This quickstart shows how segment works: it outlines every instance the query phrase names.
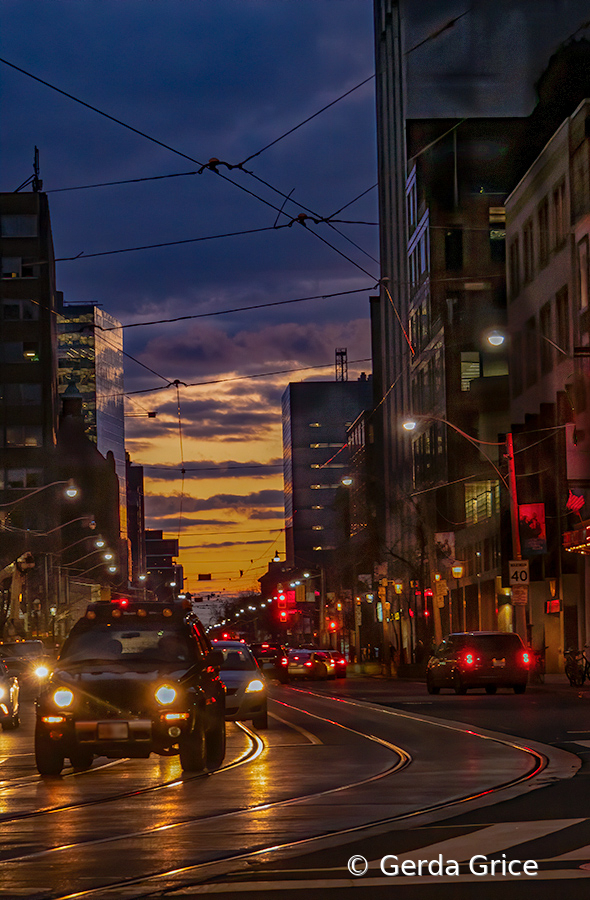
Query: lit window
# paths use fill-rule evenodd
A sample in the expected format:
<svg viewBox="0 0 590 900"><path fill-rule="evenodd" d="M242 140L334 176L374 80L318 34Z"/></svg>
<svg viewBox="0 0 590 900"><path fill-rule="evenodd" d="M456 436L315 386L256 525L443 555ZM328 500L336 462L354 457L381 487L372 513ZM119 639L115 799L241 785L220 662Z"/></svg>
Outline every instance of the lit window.
<svg viewBox="0 0 590 900"><path fill-rule="evenodd" d="M475 379L480 377L480 356L478 352L461 352L461 391L470 391L470 382Z"/></svg>
<svg viewBox="0 0 590 900"><path fill-rule="evenodd" d="M39 426L8 426L6 429L6 446L35 447L42 446L42 428Z"/></svg>
<svg viewBox="0 0 590 900"><path fill-rule="evenodd" d="M321 423L315 422L311 423L309 423L309 427L317 428L321 427Z"/></svg>
<svg viewBox="0 0 590 900"><path fill-rule="evenodd" d="M310 507L315 510L320 510L324 509L324 507L320 505L313 505L315 506Z"/></svg>
<svg viewBox="0 0 590 900"><path fill-rule="evenodd" d="M315 546L312 548L314 552L315 551L321 551L323 549L321 545L319 546Z"/></svg>

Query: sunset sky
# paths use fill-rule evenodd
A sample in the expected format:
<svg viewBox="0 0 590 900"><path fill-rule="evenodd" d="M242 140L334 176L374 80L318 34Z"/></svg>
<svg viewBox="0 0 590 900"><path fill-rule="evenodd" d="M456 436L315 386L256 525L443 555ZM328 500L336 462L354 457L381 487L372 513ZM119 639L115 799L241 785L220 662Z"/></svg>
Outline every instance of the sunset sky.
<svg viewBox="0 0 590 900"><path fill-rule="evenodd" d="M369 300L379 276L378 256L372 0L3 0L0 9L0 55L10 63L121 121L115 122L1 63L0 145L1 191L13 190L32 174L33 147L39 147L44 190L48 192L57 262L57 283L67 302L96 302L125 324L127 447L134 462L145 465L148 525L180 538L188 589L232 592L254 588L276 550L284 551L280 396L290 380L334 378L334 348L348 347L350 378L370 369ZM409 115L501 115L529 113L533 100L532 85L553 49L587 18L587 3L575 0L453 2L446 0L407 4ZM366 79L365 84L272 146L266 146ZM423 46L412 48L454 16L462 16L453 27ZM299 213L347 221L289 225ZM243 168L199 169L212 157ZM197 583L198 572L213 574L211 583ZM101 182L135 182L96 187Z"/></svg>

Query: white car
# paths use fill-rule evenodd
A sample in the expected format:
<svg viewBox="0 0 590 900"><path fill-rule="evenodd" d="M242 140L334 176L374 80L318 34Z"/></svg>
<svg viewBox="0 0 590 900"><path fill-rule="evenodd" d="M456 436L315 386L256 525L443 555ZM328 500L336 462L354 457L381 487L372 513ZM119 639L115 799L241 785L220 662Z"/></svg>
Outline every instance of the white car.
<svg viewBox="0 0 590 900"><path fill-rule="evenodd" d="M253 654L245 644L239 641L213 640L212 647L223 652L224 662L220 667L219 676L226 689L226 720L251 720L254 727L258 729L266 729L268 725L266 681Z"/></svg>

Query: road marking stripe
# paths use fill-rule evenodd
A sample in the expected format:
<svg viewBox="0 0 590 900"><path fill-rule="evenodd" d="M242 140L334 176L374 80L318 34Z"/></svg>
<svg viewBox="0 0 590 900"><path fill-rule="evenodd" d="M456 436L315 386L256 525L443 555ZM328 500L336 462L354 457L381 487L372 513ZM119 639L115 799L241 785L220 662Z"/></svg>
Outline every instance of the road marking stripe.
<svg viewBox="0 0 590 900"><path fill-rule="evenodd" d="M515 822L503 822L453 838L422 847L405 854L397 854L400 863L405 860L433 859L440 854L446 859L453 859L459 862L464 862L476 855L488 856L526 842L537 839L588 820L585 818ZM381 859L373 860L373 864L378 865Z"/></svg>
<svg viewBox="0 0 590 900"><path fill-rule="evenodd" d="M577 740L572 743L586 747L590 747L590 740Z"/></svg>
<svg viewBox="0 0 590 900"><path fill-rule="evenodd" d="M322 745L323 743L318 737L301 726L295 724L279 716L275 713L269 712L270 717L295 730L302 734L311 744L318 745Z"/></svg>
<svg viewBox="0 0 590 900"><path fill-rule="evenodd" d="M181 887L174 892L176 897L226 893L232 896L236 896L242 893L263 892L272 892L317 889L321 890L355 888L374 888L387 886L393 888L396 883L398 887L416 887L421 888L427 885L452 884L457 885L471 883L521 881L533 882L590 878L590 871L575 870L559 870L539 871L535 876L515 875L485 875L479 876L469 873L457 876L393 876L365 877L302 881L249 882L241 883L235 882L195 885L184 891Z"/></svg>

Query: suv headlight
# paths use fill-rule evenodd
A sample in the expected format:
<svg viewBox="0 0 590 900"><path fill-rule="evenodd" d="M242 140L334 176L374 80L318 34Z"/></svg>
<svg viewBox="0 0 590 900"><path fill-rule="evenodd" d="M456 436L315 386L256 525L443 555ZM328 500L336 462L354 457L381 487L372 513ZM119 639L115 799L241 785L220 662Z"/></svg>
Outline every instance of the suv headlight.
<svg viewBox="0 0 590 900"><path fill-rule="evenodd" d="M256 692L263 691L265 687L264 683L260 679L255 679L250 682L247 686L245 690L246 693L251 692Z"/></svg>
<svg viewBox="0 0 590 900"><path fill-rule="evenodd" d="M49 674L49 668L43 664L38 664L34 669L34 675L40 679L46 678Z"/></svg>
<svg viewBox="0 0 590 900"><path fill-rule="evenodd" d="M176 689L169 685L162 685L156 690L155 695L156 701L162 705L168 705L174 702L177 696L177 692Z"/></svg>
<svg viewBox="0 0 590 900"><path fill-rule="evenodd" d="M63 708L69 707L73 702L74 696L71 690L64 688L58 688L53 695L53 701L58 707Z"/></svg>

